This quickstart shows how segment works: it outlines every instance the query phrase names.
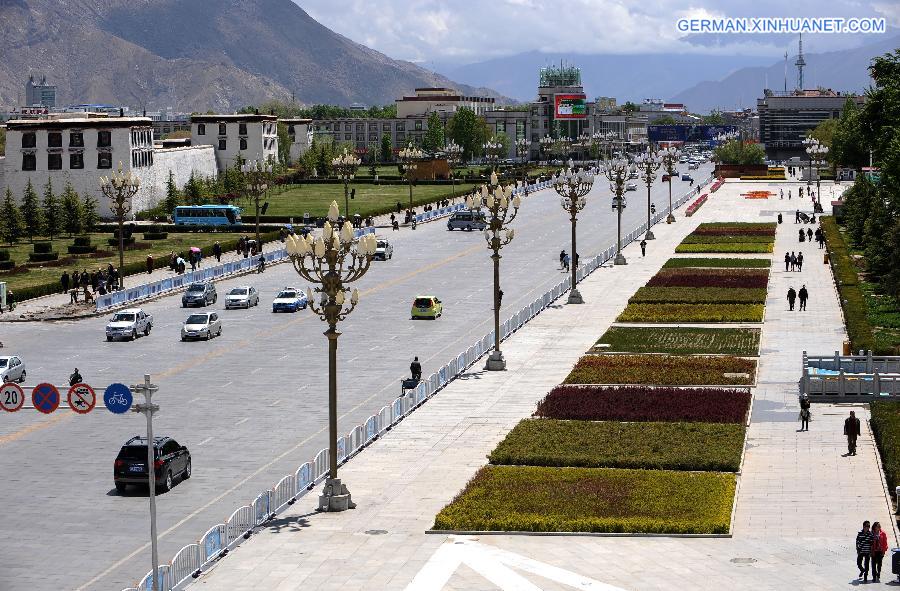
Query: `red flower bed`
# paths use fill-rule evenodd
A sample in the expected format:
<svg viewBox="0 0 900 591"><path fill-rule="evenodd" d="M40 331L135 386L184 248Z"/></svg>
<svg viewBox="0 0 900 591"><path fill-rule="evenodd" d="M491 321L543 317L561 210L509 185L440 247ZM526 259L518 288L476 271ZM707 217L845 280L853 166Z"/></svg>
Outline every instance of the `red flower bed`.
<svg viewBox="0 0 900 591"><path fill-rule="evenodd" d="M692 232L693 235L712 236L775 236L775 228L750 228L730 227L726 228L720 227L709 227L705 228L701 226L696 229Z"/></svg>
<svg viewBox="0 0 900 591"><path fill-rule="evenodd" d="M768 280L768 271L760 269L712 269L690 268L670 268L661 270L647 282L646 287L719 287L742 288L766 288Z"/></svg>
<svg viewBox="0 0 900 591"><path fill-rule="evenodd" d="M705 203L709 195L705 193L687 207L686 212L686 216L690 217Z"/></svg>
<svg viewBox="0 0 900 591"><path fill-rule="evenodd" d="M534 417L571 420L735 423L743 423L746 419L751 397L748 389L698 388L680 388L636 386L615 387L562 385L554 388L538 405Z"/></svg>
<svg viewBox="0 0 900 591"><path fill-rule="evenodd" d="M724 179L720 176L713 184L710 189L710 193L713 193L717 191L724 183Z"/></svg>

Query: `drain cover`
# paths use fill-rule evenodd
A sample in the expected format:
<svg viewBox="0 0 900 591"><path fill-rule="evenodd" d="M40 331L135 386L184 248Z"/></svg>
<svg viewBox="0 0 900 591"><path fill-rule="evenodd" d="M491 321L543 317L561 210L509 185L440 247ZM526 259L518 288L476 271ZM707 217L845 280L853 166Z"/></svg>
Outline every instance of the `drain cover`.
<svg viewBox="0 0 900 591"><path fill-rule="evenodd" d="M370 535L379 535L388 534L387 530L384 530L377 529L373 530L367 530L363 533Z"/></svg>
<svg viewBox="0 0 900 591"><path fill-rule="evenodd" d="M737 564L751 564L757 562L757 559L749 557L737 557L731 559L730 562Z"/></svg>

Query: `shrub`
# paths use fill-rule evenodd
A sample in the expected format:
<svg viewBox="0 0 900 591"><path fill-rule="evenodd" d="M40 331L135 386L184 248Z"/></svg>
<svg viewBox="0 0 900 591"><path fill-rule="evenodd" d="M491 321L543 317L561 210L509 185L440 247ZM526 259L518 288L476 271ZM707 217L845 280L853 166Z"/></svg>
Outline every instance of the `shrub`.
<svg viewBox="0 0 900 591"><path fill-rule="evenodd" d="M762 322L764 315L764 304L714 304L698 303L694 304L666 303L635 303L627 306L617 319L618 322L658 322L662 323L673 322Z"/></svg>
<svg viewBox="0 0 900 591"><path fill-rule="evenodd" d="M764 235L750 234L692 234L685 237L681 243L682 245L689 244L717 244L737 242L742 243L773 243L774 237Z"/></svg>
<svg viewBox="0 0 900 591"><path fill-rule="evenodd" d="M59 253L55 252L36 252L32 253L29 253L29 261L35 263L40 262L44 262L55 261L59 258Z"/></svg>
<svg viewBox="0 0 900 591"><path fill-rule="evenodd" d="M89 246L92 244L92 240L90 236L75 236L73 242L74 246Z"/></svg>
<svg viewBox="0 0 900 591"><path fill-rule="evenodd" d="M33 245L33 249L34 253L39 254L44 254L52 252L52 242L45 241L43 242L35 242Z"/></svg>
<svg viewBox="0 0 900 591"><path fill-rule="evenodd" d="M132 236L128 236L123 239L123 245L126 247L134 244L136 239ZM107 239L107 244L110 246L119 247L119 241L118 237L117 237Z"/></svg>
<svg viewBox="0 0 900 591"><path fill-rule="evenodd" d="M765 303L767 289L763 288L730 288L708 287L699 288L687 287L642 287L629 299L629 303L720 303L724 304L733 303Z"/></svg>
<svg viewBox="0 0 900 591"><path fill-rule="evenodd" d="M751 397L749 389L685 388L634 386L615 387L560 385L555 387L538 404L534 416L544 418L589 421L644 421L669 422L744 423L749 409Z"/></svg>
<svg viewBox="0 0 900 591"><path fill-rule="evenodd" d="M96 246L90 245L70 245L66 247L69 254L86 254L94 252L96 250Z"/></svg>
<svg viewBox="0 0 900 591"><path fill-rule="evenodd" d="M12 270L15 266L15 262L12 260L0 260L0 271L5 271Z"/></svg>
<svg viewBox="0 0 900 591"><path fill-rule="evenodd" d="M769 271L764 269L694 268L676 268L674 269L662 269L652 278L647 282L646 287L690 287L694 288L709 287L767 289Z"/></svg>
<svg viewBox="0 0 900 591"><path fill-rule="evenodd" d="M565 384L645 384L668 385L751 385L755 379L756 361L729 356L716 356L616 355L608 355L590 355L582 356L564 381Z"/></svg>
<svg viewBox="0 0 900 591"><path fill-rule="evenodd" d="M597 341L597 345L609 344L608 352L691 354L728 354L742 356L758 356L760 329L752 328L705 328L683 327L612 327Z"/></svg>
<svg viewBox="0 0 900 591"><path fill-rule="evenodd" d="M605 468L628 468L658 470L682 470L735 472L739 470L744 437L744 426L739 424L663 422L608 422L543 419L527 419L520 422L497 446L488 457L491 464L569 467Z"/></svg>
<svg viewBox="0 0 900 591"><path fill-rule="evenodd" d="M611 532L723 534L728 532L735 488L734 474L583 468L566 468L487 466L480 470L451 503L435 517L435 530L566 532Z"/></svg>
<svg viewBox="0 0 900 591"><path fill-rule="evenodd" d="M663 268L716 268L720 267L733 268L770 268L770 262L769 258L673 258L668 260L663 266Z"/></svg>
<svg viewBox="0 0 900 591"><path fill-rule="evenodd" d="M0 261L6 261L10 260L10 254L8 250L0 250Z"/></svg>
<svg viewBox="0 0 900 591"><path fill-rule="evenodd" d="M774 243L754 243L732 242L730 243L697 243L681 244L676 247L675 253L773 253Z"/></svg>
<svg viewBox="0 0 900 591"><path fill-rule="evenodd" d="M143 232L143 239L149 241L160 240L165 240L168 236L168 232Z"/></svg>
<svg viewBox="0 0 900 591"><path fill-rule="evenodd" d="M880 452L888 488L892 492L900 482L900 408L895 401L874 401L870 403L871 415L870 421L874 438Z"/></svg>
<svg viewBox="0 0 900 591"><path fill-rule="evenodd" d="M851 350L876 350L874 334L866 313L867 308L864 294L859 283L858 274L852 260L845 240L832 216L824 216L820 219L830 257L832 270L840 296L847 333L851 343Z"/></svg>

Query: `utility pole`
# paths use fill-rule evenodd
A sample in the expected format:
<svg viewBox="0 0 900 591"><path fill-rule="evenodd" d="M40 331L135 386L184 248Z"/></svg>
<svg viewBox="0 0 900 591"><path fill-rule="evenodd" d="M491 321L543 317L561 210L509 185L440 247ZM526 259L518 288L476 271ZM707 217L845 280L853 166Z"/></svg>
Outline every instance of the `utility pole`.
<svg viewBox="0 0 900 591"><path fill-rule="evenodd" d="M141 413L145 415L147 423L147 465L149 492L151 540L152 576L152 591L161 591L158 579L159 572L158 541L156 522L155 479L154 451L152 417L159 410L159 406L151 402L152 394L158 390L158 386L150 383L150 374L145 374L143 383L130 386L133 392L142 393L146 399L144 404L136 404L131 408L132 412Z"/></svg>

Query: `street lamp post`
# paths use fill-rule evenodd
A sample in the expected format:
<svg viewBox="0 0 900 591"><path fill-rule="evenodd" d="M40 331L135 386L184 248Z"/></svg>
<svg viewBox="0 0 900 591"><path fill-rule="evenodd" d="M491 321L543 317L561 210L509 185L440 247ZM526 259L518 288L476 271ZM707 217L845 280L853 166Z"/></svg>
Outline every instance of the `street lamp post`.
<svg viewBox="0 0 900 591"><path fill-rule="evenodd" d="M555 140L549 135L544 135L539 141L540 152L545 156L549 154Z"/></svg>
<svg viewBox="0 0 900 591"><path fill-rule="evenodd" d="M361 163L361 160L356 155L351 153L345 148L342 154L336 157L332 161L332 166L336 174L342 181L344 186L345 208L347 219L350 219L349 198L349 182L354 179L356 171Z"/></svg>
<svg viewBox="0 0 900 591"><path fill-rule="evenodd" d="M347 488L338 478L337 423L337 341L340 334L337 330L338 322L345 319L355 308L359 300L359 289L350 290L346 285L360 279L369 269L377 243L374 234L365 234L356 241L352 225L346 220L339 228L335 228L339 215L337 203L332 201L322 235L315 239L311 236L289 235L286 242L286 248L296 272L305 280L318 286L313 289L307 288L308 305L329 327L324 334L328 338L329 350L329 474L319 501L319 511L340 511L356 507Z"/></svg>
<svg viewBox="0 0 900 591"><path fill-rule="evenodd" d="M156 518L155 466L153 429L152 420L153 415L159 411L159 406L151 401L152 394L158 391L158 386L150 383L150 374L145 374L143 383L130 386L130 390L141 393L145 396L145 403L132 405L131 411L145 415L147 424L147 457L151 536L152 586L152 591L160 591L159 574L158 540Z"/></svg>
<svg viewBox="0 0 900 591"><path fill-rule="evenodd" d="M126 216L131 210L133 197L140 189L140 179L130 171L123 172L123 163L119 161L117 172L100 178L101 191L110 201L110 207L118 225L119 270L119 288L124 287L124 224Z"/></svg>
<svg viewBox="0 0 900 591"><path fill-rule="evenodd" d="M244 173L246 190L250 198L255 203L255 229L256 243L260 253L262 252L262 247L260 235L260 200L267 190L273 168L271 162L258 159L254 161L248 161L241 165L241 172Z"/></svg>
<svg viewBox="0 0 900 591"><path fill-rule="evenodd" d="M677 164L681 154L680 150L673 146L660 151L663 166L668 176L669 192L669 212L666 220L667 224L675 223L675 216L673 215L672 192L672 177L677 171Z"/></svg>
<svg viewBox="0 0 900 591"><path fill-rule="evenodd" d="M572 304L580 304L584 303L581 295L576 286L576 272L578 261L576 245L576 235L577 215L586 205L586 196L592 188L594 177L592 173L583 168L577 171L572 168L573 163L570 159L568 169L560 172L553 178L553 186L561 198L561 206L569 213L571 226L571 288L567 303Z"/></svg>
<svg viewBox="0 0 900 591"><path fill-rule="evenodd" d="M467 197L467 207L473 211L479 210L483 203L486 208L488 215L486 220L488 224L484 231L488 249L492 251L494 299L494 350L489 356L484 369L493 371L506 369L506 363L500 348L500 308L501 304L500 289L500 250L514 239L514 229L509 226L516 216L522 201L518 195L513 196L513 186L500 186L496 173L492 173L489 180L489 185L482 185L480 192L474 192Z"/></svg>
<svg viewBox="0 0 900 591"><path fill-rule="evenodd" d="M826 154L830 151L828 147L820 143L817 139L810 136L801 142L806 146L806 152L808 156L810 164L810 177L807 184L811 184L813 165L816 169L816 199L820 201L820 167L826 160Z"/></svg>
<svg viewBox="0 0 900 591"><path fill-rule="evenodd" d="M492 138L483 144L482 147L486 158L491 165L492 171L496 171L500 155L503 150L503 144L495 138Z"/></svg>
<svg viewBox="0 0 900 591"><path fill-rule="evenodd" d="M655 239L651 227L651 186L656 177L656 173L659 169L662 163L659 154L652 152L648 147L647 151L639 155L636 159L636 164L647 187L647 230L644 239L649 240Z"/></svg>
<svg viewBox="0 0 900 591"><path fill-rule="evenodd" d="M614 194L612 204L613 210L617 211L617 252L614 261L614 265L624 265L628 263L622 253L622 211L627 207L625 196L625 186L630 175L635 169L633 164L631 164L624 158L617 158L607 161L604 167L605 174L612 186Z"/></svg>
<svg viewBox="0 0 900 591"><path fill-rule="evenodd" d="M413 207L413 193L412 189L415 171L417 168L417 162L423 158L424 154L420 149L416 148L410 143L407 147L401 150L398 154L400 160L407 178L409 186L409 210L412 211Z"/></svg>
<svg viewBox="0 0 900 591"><path fill-rule="evenodd" d="M462 147L457 144L452 140L445 146L444 149L450 171L452 196L455 198L455 180L454 167L460 162L462 154Z"/></svg>

